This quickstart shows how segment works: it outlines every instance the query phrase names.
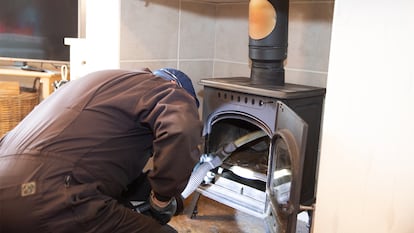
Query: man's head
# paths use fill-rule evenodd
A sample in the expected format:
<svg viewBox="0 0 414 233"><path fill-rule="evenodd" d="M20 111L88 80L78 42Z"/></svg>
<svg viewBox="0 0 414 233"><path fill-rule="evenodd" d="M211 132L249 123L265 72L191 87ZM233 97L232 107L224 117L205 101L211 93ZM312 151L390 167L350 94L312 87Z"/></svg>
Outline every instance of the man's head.
<svg viewBox="0 0 414 233"><path fill-rule="evenodd" d="M153 74L166 80L173 81L178 85L183 88L190 94L194 97L197 107L199 107L199 100L198 100L193 86L191 80L186 74L179 70L171 68L163 68L153 72Z"/></svg>

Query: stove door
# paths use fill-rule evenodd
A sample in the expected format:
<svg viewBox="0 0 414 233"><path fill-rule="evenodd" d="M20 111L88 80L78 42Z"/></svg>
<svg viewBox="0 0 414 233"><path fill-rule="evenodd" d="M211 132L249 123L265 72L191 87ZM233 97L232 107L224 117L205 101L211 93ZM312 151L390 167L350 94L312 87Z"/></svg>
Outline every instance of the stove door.
<svg viewBox="0 0 414 233"><path fill-rule="evenodd" d="M302 174L305 152L308 125L296 113L281 102L278 102L277 121L276 131L272 139L269 162L268 177L266 188L267 198L269 198L270 209L270 213L267 219L270 232L285 233L295 233L296 229L297 215L299 211Z"/></svg>

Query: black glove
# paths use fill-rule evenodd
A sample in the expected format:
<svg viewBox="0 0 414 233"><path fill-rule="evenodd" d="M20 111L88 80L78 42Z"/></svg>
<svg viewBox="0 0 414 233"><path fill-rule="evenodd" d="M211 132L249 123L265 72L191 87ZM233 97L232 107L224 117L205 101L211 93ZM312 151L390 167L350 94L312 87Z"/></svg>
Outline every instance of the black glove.
<svg viewBox="0 0 414 233"><path fill-rule="evenodd" d="M181 214L182 212L183 214L184 208L184 198L180 195L179 195L175 196L175 198L177 203L177 207L176 211L174 215L176 216Z"/></svg>
<svg viewBox="0 0 414 233"><path fill-rule="evenodd" d="M175 213L177 209L177 202L175 198L173 197L166 206L162 207L158 206L153 200L155 197L152 191L149 199L150 207L150 211L149 211L152 217L158 221L161 225L164 225L170 221L172 217Z"/></svg>

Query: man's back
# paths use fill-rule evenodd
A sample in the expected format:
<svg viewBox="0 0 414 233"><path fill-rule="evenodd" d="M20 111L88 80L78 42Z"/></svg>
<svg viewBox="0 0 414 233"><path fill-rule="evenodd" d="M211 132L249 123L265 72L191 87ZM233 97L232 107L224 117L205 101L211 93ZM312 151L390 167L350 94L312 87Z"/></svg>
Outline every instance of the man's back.
<svg viewBox="0 0 414 233"><path fill-rule="evenodd" d="M46 158L55 160L55 166L68 166L61 161L72 164L72 171L75 178L82 183L92 182L99 179L103 184L104 193L114 196L119 195L126 186L130 182L139 175L153 149L153 139L157 137L155 128L163 124L167 128L171 128L168 123L181 130L180 124L199 124L190 122L198 119L186 106L177 102L176 106L179 111L188 111L188 114L160 114L167 111L175 111L168 102L170 110L165 110L162 106L163 100L174 101L175 98L170 98L172 84L154 76L149 72L137 71L110 70L97 72L66 84L55 93L45 100L12 131L4 138L0 145L0 159L9 154L37 153ZM187 116L183 121L177 121L175 116ZM186 98L186 93L180 88L180 97ZM194 135L201 134L195 130Z"/></svg>

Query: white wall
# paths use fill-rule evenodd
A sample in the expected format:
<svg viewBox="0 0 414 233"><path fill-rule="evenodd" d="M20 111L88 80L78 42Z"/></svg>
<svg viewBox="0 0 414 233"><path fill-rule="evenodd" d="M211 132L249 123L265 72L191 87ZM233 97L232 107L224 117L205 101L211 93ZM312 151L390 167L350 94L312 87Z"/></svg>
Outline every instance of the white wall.
<svg viewBox="0 0 414 233"><path fill-rule="evenodd" d="M81 38L65 38L65 44L70 46L70 57L71 79L74 80L94 71L105 69L115 69L120 68L120 10L121 0L81 0L81 17L82 23L87 25L81 25L81 30L80 34Z"/></svg>
<svg viewBox="0 0 414 233"><path fill-rule="evenodd" d="M86 37L89 42L90 57L88 61L92 70L119 68L120 50L120 0L88 0L86 3Z"/></svg>
<svg viewBox="0 0 414 233"><path fill-rule="evenodd" d="M410 0L396 0L392 1L380 0L336 0L335 5L325 108L322 139L322 144L314 228L314 233L414 233L414 143L413 139L414 129L414 71L413 67L414 43L414 2Z"/></svg>

